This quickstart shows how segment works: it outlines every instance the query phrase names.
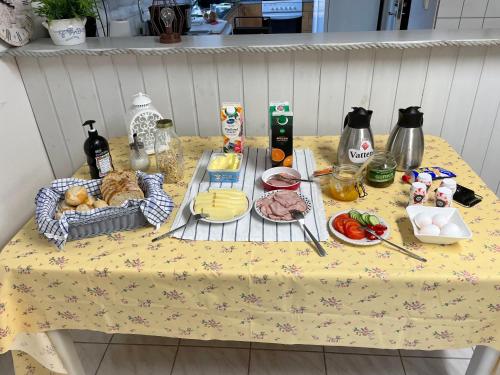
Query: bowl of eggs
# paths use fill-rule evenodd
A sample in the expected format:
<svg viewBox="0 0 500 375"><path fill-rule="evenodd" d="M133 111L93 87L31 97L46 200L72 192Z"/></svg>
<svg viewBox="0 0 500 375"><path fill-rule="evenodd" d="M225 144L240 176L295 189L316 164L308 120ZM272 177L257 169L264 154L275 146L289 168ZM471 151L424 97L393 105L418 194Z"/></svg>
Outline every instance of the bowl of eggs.
<svg viewBox="0 0 500 375"><path fill-rule="evenodd" d="M452 244L464 239L468 239L472 238L472 233L463 220L456 208L446 207L432 207L416 205L412 205L405 208L412 224L415 236L421 241L426 243L443 244Z"/></svg>

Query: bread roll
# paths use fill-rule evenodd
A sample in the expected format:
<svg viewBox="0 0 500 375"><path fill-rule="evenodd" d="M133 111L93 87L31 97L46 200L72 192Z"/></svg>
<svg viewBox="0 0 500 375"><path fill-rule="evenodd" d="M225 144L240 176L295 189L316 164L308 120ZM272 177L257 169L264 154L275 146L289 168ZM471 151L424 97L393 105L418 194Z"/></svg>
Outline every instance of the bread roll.
<svg viewBox="0 0 500 375"><path fill-rule="evenodd" d="M76 211L81 212L89 211L93 208L91 207L86 204L81 204L76 207Z"/></svg>
<svg viewBox="0 0 500 375"><path fill-rule="evenodd" d="M95 200L94 204L94 208L101 208L108 207L108 205L104 200L98 199L96 200Z"/></svg>
<svg viewBox="0 0 500 375"><path fill-rule="evenodd" d="M58 210L62 212L71 210L75 210L77 208L74 206L69 205L65 202L67 201L62 201L59 203L59 207Z"/></svg>
<svg viewBox="0 0 500 375"><path fill-rule="evenodd" d="M67 204L73 206L77 206L86 202L88 195L86 188L81 186L73 186L66 191L65 196L65 200Z"/></svg>
<svg viewBox="0 0 500 375"><path fill-rule="evenodd" d="M88 195L87 201L83 202L89 206L94 206L95 201L96 201L94 197L90 195Z"/></svg>

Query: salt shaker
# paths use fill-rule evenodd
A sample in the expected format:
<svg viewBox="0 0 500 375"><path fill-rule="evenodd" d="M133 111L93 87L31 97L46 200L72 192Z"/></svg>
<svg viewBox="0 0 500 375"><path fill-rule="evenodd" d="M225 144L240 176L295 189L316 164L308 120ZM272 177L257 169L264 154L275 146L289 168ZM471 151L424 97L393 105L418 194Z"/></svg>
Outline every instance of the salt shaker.
<svg viewBox="0 0 500 375"><path fill-rule="evenodd" d="M134 142L129 145L130 149L130 153L129 156L131 169L135 171L141 171L145 172L149 167L150 163L149 158L145 150L143 143L137 140L137 134L134 133L133 136Z"/></svg>

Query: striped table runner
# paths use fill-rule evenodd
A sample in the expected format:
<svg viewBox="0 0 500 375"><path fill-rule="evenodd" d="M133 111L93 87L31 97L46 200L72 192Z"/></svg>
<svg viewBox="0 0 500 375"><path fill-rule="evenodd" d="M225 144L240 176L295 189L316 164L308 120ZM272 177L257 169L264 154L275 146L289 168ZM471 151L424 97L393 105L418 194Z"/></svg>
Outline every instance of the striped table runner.
<svg viewBox="0 0 500 375"><path fill-rule="evenodd" d="M263 219L252 210L251 213L238 221L226 224L211 224L200 221L196 223L191 223L185 228L177 232L172 236L187 240L236 241L253 241L257 242L284 241L310 241L297 223L274 223ZM262 196L264 192L260 178L265 170L271 167L269 152L265 149L250 148L246 150L242 162L242 169L238 183L210 183L208 178L207 167L211 154L217 151L205 151L199 161L183 201L175 219L172 228L182 225L189 221L193 221L189 206L192 199L200 192L206 191L210 188L234 188L243 190L253 202ZM327 229L325 209L324 208L319 183L301 183L299 191L311 200L313 207L312 211L306 216L305 223L320 241L326 241L329 237ZM300 171L302 177L311 176L315 168L314 156L309 149L296 149L294 153L294 168Z"/></svg>

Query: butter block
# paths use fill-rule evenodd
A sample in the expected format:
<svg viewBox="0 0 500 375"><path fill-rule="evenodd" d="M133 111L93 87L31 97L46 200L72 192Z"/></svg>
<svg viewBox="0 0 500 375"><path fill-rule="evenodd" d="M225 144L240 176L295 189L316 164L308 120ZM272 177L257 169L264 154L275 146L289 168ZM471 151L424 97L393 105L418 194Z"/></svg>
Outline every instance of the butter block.
<svg viewBox="0 0 500 375"><path fill-rule="evenodd" d="M229 153L227 154L219 155L214 157L210 162L208 168L210 170L238 170L240 162L240 158L237 154Z"/></svg>

